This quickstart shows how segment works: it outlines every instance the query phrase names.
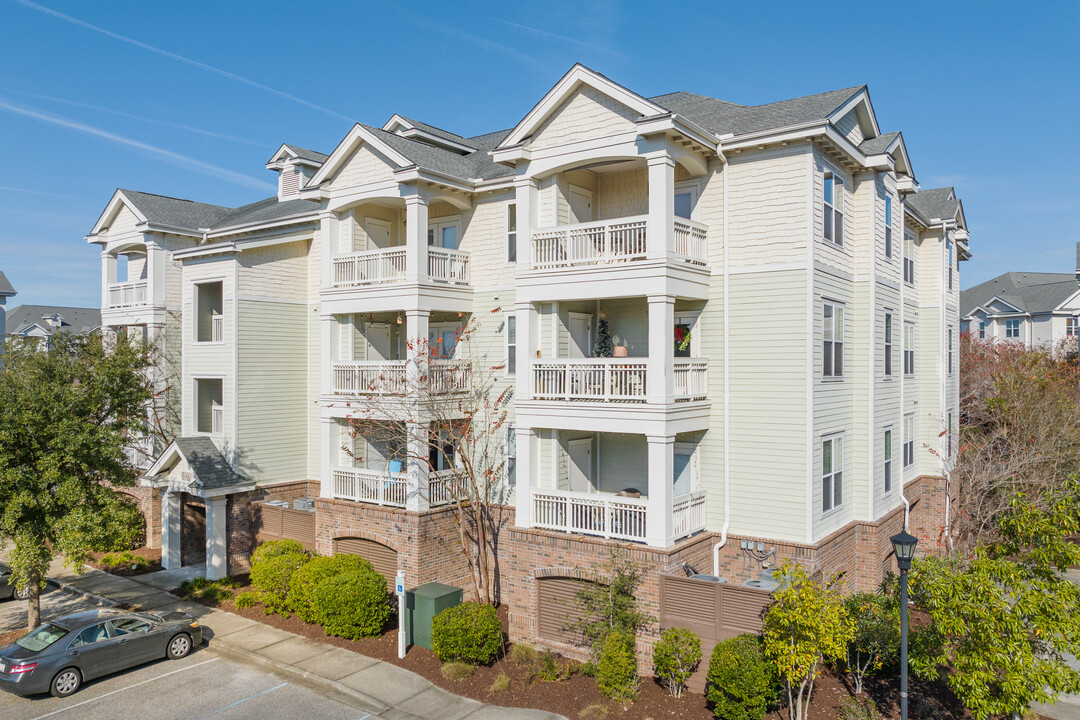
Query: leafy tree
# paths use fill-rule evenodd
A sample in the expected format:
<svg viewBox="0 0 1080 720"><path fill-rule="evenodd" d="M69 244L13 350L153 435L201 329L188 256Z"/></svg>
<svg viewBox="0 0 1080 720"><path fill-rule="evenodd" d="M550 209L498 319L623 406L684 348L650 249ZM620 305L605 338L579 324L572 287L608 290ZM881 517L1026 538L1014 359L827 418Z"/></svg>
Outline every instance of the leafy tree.
<svg viewBox="0 0 1080 720"><path fill-rule="evenodd" d="M620 632L631 637L636 637L638 631L652 621L651 617L638 611L635 594L642 581L642 570L621 551L613 548L597 582L588 583L576 593L574 600L581 610L581 619L572 626L580 630L594 653L598 653L608 635L614 632Z"/></svg>
<svg viewBox="0 0 1080 720"><path fill-rule="evenodd" d="M701 661L701 641L691 630L680 628L671 628L662 633L660 642L655 646L653 654L654 671L668 689L673 697L680 698L688 680Z"/></svg>
<svg viewBox="0 0 1080 720"><path fill-rule="evenodd" d="M911 575L913 601L931 615L932 627L918 651L912 653L911 663L916 674L936 678L942 668L947 668L946 680L977 720L1005 714L1023 715L1033 702L1053 702L1059 693L1080 693L1080 671L1069 666L1065 659L1080 654L1080 587L1062 576L1066 569L1080 564L1080 548L1067 539L1080 531L1080 480L1070 475L1048 503L1036 503L1023 494L1016 495L1005 512L998 515L997 541L976 548L968 556L920 558L914 563Z"/></svg>
<svg viewBox="0 0 1080 720"><path fill-rule="evenodd" d="M146 349L121 337L109 348L97 336L82 338L67 334L55 335L46 352L27 342L8 343L0 375L0 538L15 544L10 559L15 586L29 589L28 625L35 628L40 622L40 594L48 567L56 554L61 554L80 573L90 552L129 549L143 532L144 520L130 497L117 490L136 483L124 449L146 431L146 404L150 397Z"/></svg>
<svg viewBox="0 0 1080 720"><path fill-rule="evenodd" d="M787 691L790 716L794 720L806 719L814 684L823 662L841 659L854 636L855 628L837 588L834 583L823 585L811 579L801 566L789 563L780 567L777 573L779 588L774 594L774 603L768 610L762 623L766 652L774 662Z"/></svg>
<svg viewBox="0 0 1080 720"><path fill-rule="evenodd" d="M892 596L861 592L846 598L845 603L848 614L854 624L854 638L848 643L846 665L854 680L856 694L863 693L864 678L896 660L899 653L900 631L899 606Z"/></svg>

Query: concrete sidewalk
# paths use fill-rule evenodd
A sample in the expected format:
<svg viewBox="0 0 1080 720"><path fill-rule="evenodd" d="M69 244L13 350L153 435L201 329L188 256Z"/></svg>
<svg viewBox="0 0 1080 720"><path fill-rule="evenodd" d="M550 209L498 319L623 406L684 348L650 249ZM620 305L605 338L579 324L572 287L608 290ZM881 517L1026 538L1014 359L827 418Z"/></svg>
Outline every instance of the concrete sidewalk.
<svg viewBox="0 0 1080 720"><path fill-rule="evenodd" d="M131 578L120 577L92 569L78 576L58 561L50 569L49 578L63 589L89 597L99 604L111 606L122 604L153 612L184 611L200 620L210 650L317 689L372 715L391 720L566 720L563 716L542 711L494 706L452 694L411 671L331 645L318 642L237 615L179 599L168 592L193 575L193 570L164 571Z"/></svg>

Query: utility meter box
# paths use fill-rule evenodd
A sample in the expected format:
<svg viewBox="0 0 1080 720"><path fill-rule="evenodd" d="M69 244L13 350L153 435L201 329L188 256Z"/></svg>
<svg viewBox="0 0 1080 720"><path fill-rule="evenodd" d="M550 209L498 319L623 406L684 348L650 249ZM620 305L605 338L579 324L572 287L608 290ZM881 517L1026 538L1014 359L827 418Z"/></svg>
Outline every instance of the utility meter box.
<svg viewBox="0 0 1080 720"><path fill-rule="evenodd" d="M406 591L405 615L406 641L411 645L432 649L432 620L436 614L462 603L462 588L431 582Z"/></svg>

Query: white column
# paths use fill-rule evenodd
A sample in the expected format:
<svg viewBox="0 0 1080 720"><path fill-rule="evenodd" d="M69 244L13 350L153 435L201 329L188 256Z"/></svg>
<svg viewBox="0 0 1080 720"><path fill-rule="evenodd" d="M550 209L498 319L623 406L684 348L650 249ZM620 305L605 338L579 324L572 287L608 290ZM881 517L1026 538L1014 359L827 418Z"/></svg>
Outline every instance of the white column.
<svg viewBox="0 0 1080 720"><path fill-rule="evenodd" d="M652 403L672 403L674 395L674 379L673 375L674 361L674 306L675 298L670 295L648 296L648 323L649 353L647 363L647 402Z"/></svg>
<svg viewBox="0 0 1080 720"><path fill-rule="evenodd" d="M321 368L320 395L331 395L333 391L333 363L337 358L335 347L337 324L333 315L321 315L320 319Z"/></svg>
<svg viewBox="0 0 1080 720"><path fill-rule="evenodd" d="M339 442L339 427L337 421L333 418L320 418L321 476L320 496L324 498L332 498L334 493L333 486L332 467L338 464Z"/></svg>
<svg viewBox="0 0 1080 720"><path fill-rule="evenodd" d="M163 568L167 570L174 569L181 567L181 550L180 546L181 526L181 501L180 494L162 490L161 526L162 530L161 556Z"/></svg>
<svg viewBox="0 0 1080 720"><path fill-rule="evenodd" d="M537 225L539 198L537 186L534 180L526 178L515 179L515 194L517 229L517 272L528 270L531 266L531 233Z"/></svg>
<svg viewBox="0 0 1080 720"><path fill-rule="evenodd" d="M429 507L429 462L430 446L428 438L429 426L425 423L409 422L407 426L408 449L406 509L416 512L425 512ZM425 310L407 310L406 315L407 350L406 379L407 392L416 395L426 383L422 378L428 377L429 360L431 348L428 343L429 327L429 312Z"/></svg>
<svg viewBox="0 0 1080 720"><path fill-rule="evenodd" d="M532 366L538 346L539 314L534 304L526 302L515 304L516 332L516 356L515 401L519 401L531 399L532 379Z"/></svg>
<svg viewBox="0 0 1080 720"><path fill-rule="evenodd" d="M115 255L104 250L101 254L102 264L102 291L101 308L110 308L109 291L109 285L116 283L117 267L117 259Z"/></svg>
<svg viewBox="0 0 1080 720"><path fill-rule="evenodd" d="M337 242L340 255L355 252L356 224L355 209L351 208L345 212L341 218Z"/></svg>
<svg viewBox="0 0 1080 720"><path fill-rule="evenodd" d="M516 456L515 524L519 527L531 527L533 515L532 489L536 483L536 464L533 459L538 456L536 444L536 433L533 428L515 427L516 441Z"/></svg>
<svg viewBox="0 0 1080 720"><path fill-rule="evenodd" d="M206 520L205 530L206 536L206 577L210 580L217 580L227 577L227 496L205 498Z"/></svg>
<svg viewBox="0 0 1080 720"><path fill-rule="evenodd" d="M320 216L320 230L319 234L321 269L321 276L320 285L324 291L332 286L333 278L332 261L336 251L338 231L338 221L333 213L328 212Z"/></svg>
<svg viewBox="0 0 1080 720"><path fill-rule="evenodd" d="M647 437L648 451L648 501L646 523L646 541L651 547L669 547L673 542L673 514L674 450L675 436L655 436L651 435Z"/></svg>
<svg viewBox="0 0 1080 720"><path fill-rule="evenodd" d="M154 307L164 307L166 303L166 250L149 241L146 246L146 268L147 290L147 302Z"/></svg>
<svg viewBox="0 0 1080 720"><path fill-rule="evenodd" d="M406 282L415 283L422 283L427 281L428 271L428 246L427 242L428 228L428 208L427 199L417 193L405 197L406 213Z"/></svg>
<svg viewBox="0 0 1080 720"><path fill-rule="evenodd" d="M428 438L430 430L428 424L408 422L406 430L408 440L407 461L406 509L415 512L426 512L430 506L429 483L429 467L430 443Z"/></svg>
<svg viewBox="0 0 1080 720"><path fill-rule="evenodd" d="M647 258L652 259L665 259L674 245L673 239L674 231L674 160L666 154L648 158L648 188L649 208L647 224Z"/></svg>

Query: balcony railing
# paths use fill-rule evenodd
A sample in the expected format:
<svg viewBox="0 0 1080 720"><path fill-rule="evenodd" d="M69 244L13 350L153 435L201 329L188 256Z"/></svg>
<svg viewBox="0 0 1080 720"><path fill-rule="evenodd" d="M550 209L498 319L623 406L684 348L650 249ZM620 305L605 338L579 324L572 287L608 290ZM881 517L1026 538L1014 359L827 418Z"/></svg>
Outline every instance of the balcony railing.
<svg viewBox="0 0 1080 720"><path fill-rule="evenodd" d="M458 285L468 285L470 281L470 259L469 254L461 251L434 247L428 247L428 273L431 281Z"/></svg>
<svg viewBox="0 0 1080 720"><path fill-rule="evenodd" d="M672 510L674 536L677 540L704 529L706 524L706 503L704 490L674 498Z"/></svg>
<svg viewBox="0 0 1080 720"><path fill-rule="evenodd" d="M344 287L403 282L405 278L406 264L406 247L393 248L347 254L334 257L332 261L333 287Z"/></svg>
<svg viewBox="0 0 1080 720"><path fill-rule="evenodd" d="M675 359L674 364L674 396L676 402L683 402L695 400L703 400L707 398L708 377L707 379L708 359Z"/></svg>
<svg viewBox="0 0 1080 720"><path fill-rule="evenodd" d="M452 469L433 472L429 474L429 505L432 507L448 504L454 501L454 487L457 476L457 472Z"/></svg>
<svg viewBox="0 0 1080 720"><path fill-rule="evenodd" d="M404 395L409 389L407 378L408 360L392 361L338 362L332 363L332 393L352 396L371 395ZM434 359L429 362L428 379L431 386L423 391L438 394L452 394L469 390L471 378L471 365L463 361L448 359Z"/></svg>
<svg viewBox="0 0 1080 720"><path fill-rule="evenodd" d="M596 494L562 491L533 491L533 524L537 527L635 541L646 539L646 521L647 499L628 498Z"/></svg>
<svg viewBox="0 0 1080 720"><path fill-rule="evenodd" d="M635 216L599 222L543 228L533 231L531 239L531 264L534 269L545 269L618 263L645 259L647 251L647 216ZM674 221L674 247L669 250L674 255L694 264L705 265L707 258L707 227L697 222L677 217Z"/></svg>
<svg viewBox="0 0 1080 720"><path fill-rule="evenodd" d="M146 280L140 281L110 284L108 288L109 308L119 308L143 305L147 304L148 292L147 294L148 284Z"/></svg>
<svg viewBox="0 0 1080 720"><path fill-rule="evenodd" d="M600 402L646 402L646 359L612 359L602 358L598 359L550 360L533 363L533 398L543 400L587 401Z"/></svg>
<svg viewBox="0 0 1080 720"><path fill-rule="evenodd" d="M339 499L397 507L406 507L408 474L404 472L390 472L385 470L345 467L333 467L331 471L333 480L333 497ZM444 470L429 474L429 506L434 507L450 503L454 499L452 488L456 474L454 470Z"/></svg>

